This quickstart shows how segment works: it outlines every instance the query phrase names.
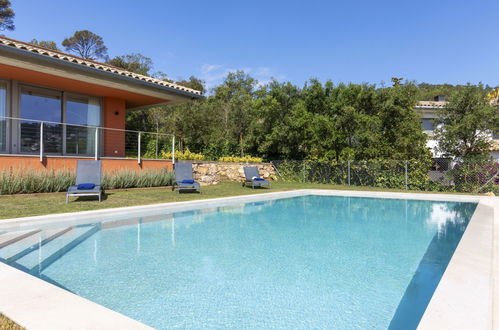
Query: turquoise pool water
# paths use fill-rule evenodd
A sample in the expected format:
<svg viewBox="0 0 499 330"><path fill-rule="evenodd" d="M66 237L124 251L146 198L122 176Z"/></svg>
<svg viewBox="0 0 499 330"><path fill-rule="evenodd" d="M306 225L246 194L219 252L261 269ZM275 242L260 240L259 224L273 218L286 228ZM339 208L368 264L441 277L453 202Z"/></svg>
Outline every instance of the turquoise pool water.
<svg viewBox="0 0 499 330"><path fill-rule="evenodd" d="M304 196L277 200L174 214L137 218L95 227L78 227L85 237L37 268L35 256L26 255L16 261L17 267L30 262L28 267L32 273L93 301L159 329L180 328L251 328L410 329L416 327L477 205L468 203L323 196ZM47 248L65 236L62 235L46 244ZM36 260L43 260L43 245Z"/></svg>

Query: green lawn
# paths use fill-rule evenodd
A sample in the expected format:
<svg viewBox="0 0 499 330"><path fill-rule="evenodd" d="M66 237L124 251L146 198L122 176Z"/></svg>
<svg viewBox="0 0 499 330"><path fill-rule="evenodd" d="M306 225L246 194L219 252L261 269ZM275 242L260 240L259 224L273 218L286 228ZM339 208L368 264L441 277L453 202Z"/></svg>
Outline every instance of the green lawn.
<svg viewBox="0 0 499 330"><path fill-rule="evenodd" d="M404 191L365 187L304 183L273 183L272 189L254 189L242 187L240 183L232 182L223 182L212 186L202 187L202 194L192 193L184 193L180 194L173 192L169 187L134 189L112 190L106 192L106 196L100 204L94 197L71 198L70 204L65 204L65 192L22 195L12 195L0 196L0 219L59 213L72 212L139 205L143 205L170 202L183 201L250 194L255 194L276 191L285 191L297 189L332 189L355 190L384 191Z"/></svg>

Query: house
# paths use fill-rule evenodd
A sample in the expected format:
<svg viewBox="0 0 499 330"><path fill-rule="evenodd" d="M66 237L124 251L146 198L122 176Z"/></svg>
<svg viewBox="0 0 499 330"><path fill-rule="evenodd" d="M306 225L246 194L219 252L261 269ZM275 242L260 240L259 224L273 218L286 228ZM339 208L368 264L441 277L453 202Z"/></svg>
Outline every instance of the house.
<svg viewBox="0 0 499 330"><path fill-rule="evenodd" d="M420 116L421 120L421 124L424 131L429 137L427 141L427 146L432 152L434 159L439 160L443 159L443 154L437 150L438 142L434 137L435 135L435 129L442 124L437 124L436 120L439 116L439 111L446 106L447 102L445 97L441 96L437 96L433 101L421 101L416 104L415 109ZM495 134L490 134L491 143L491 156L499 162L499 135Z"/></svg>
<svg viewBox="0 0 499 330"><path fill-rule="evenodd" d="M127 168L135 169L160 168L171 166L171 162L164 160L141 160L141 148L145 139L154 139L150 134L125 131L125 116L128 111L147 108L155 105L179 103L202 98L201 92L175 84L130 72L105 64L0 36L0 171L15 168L55 169L74 168L77 159L94 158L102 159L104 170ZM169 140L170 136L160 136ZM159 136L154 137L159 141Z"/></svg>

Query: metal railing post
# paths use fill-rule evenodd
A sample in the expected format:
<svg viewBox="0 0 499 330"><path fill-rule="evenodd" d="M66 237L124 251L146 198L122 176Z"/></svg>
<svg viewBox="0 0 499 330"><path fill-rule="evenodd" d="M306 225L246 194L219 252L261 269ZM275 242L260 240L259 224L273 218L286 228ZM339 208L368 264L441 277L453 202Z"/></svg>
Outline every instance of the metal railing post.
<svg viewBox="0 0 499 330"><path fill-rule="evenodd" d="M138 164L142 163L141 162L141 132L138 132Z"/></svg>
<svg viewBox="0 0 499 330"><path fill-rule="evenodd" d="M155 155L155 159L158 159L158 155L159 143L159 134L156 134L156 142Z"/></svg>
<svg viewBox="0 0 499 330"><path fill-rule="evenodd" d="M95 160L98 160L98 144L99 146L98 136L99 136L98 132L99 130L97 126L95 129L95 156Z"/></svg>
<svg viewBox="0 0 499 330"><path fill-rule="evenodd" d="M176 136L172 135L172 154L171 152L172 156L172 164L175 164L175 137Z"/></svg>
<svg viewBox="0 0 499 330"><path fill-rule="evenodd" d="M348 185L351 185L351 172L350 161L348 161L347 164L348 164L347 171L348 181Z"/></svg>
<svg viewBox="0 0 499 330"><path fill-rule="evenodd" d="M405 171L405 190L408 190L408 161L406 160L404 165Z"/></svg>
<svg viewBox="0 0 499 330"><path fill-rule="evenodd" d="M40 124L40 162L43 162L43 151L44 147L43 140L43 131L44 123L43 120Z"/></svg>

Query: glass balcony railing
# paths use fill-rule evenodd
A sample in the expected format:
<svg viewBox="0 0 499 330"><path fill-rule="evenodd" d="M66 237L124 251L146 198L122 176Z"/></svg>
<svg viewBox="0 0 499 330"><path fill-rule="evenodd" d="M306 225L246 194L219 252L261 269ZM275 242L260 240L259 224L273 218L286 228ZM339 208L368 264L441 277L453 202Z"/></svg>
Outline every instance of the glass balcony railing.
<svg viewBox="0 0 499 330"><path fill-rule="evenodd" d="M56 156L91 157L97 159L101 157L108 157L136 159L140 162L141 159L163 159L164 153L171 153L174 159L174 148L175 138L171 134L125 130L101 127L70 124L11 117L0 117L0 154L16 154L39 155L41 160L46 156Z"/></svg>

